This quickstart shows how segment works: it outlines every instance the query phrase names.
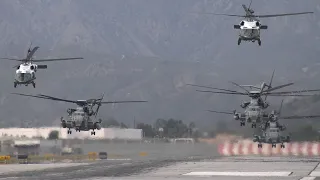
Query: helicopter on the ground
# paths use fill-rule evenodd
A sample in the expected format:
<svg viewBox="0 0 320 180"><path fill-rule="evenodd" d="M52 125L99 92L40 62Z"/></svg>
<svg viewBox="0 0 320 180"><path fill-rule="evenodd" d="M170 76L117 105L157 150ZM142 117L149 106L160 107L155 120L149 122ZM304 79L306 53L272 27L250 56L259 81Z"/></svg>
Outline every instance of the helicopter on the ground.
<svg viewBox="0 0 320 180"><path fill-rule="evenodd" d="M79 107L73 108L71 108L67 109L68 117L66 121L62 116L61 119L61 126L64 128L68 128L68 134L72 134L71 128L73 128L77 131L86 131L93 130L90 135L95 135L95 129L100 130L101 128L101 124L102 120L100 119L96 122L96 117L98 113L99 109L102 104L127 103L144 102L148 102L146 101L102 101L104 96L103 94L101 98L96 99L80 100L70 100L58 98L41 94L36 95L32 95L16 93L11 93L17 95L39 98L65 102L74 103ZM97 105L96 109L93 108ZM92 119L91 116L95 116Z"/></svg>
<svg viewBox="0 0 320 180"><path fill-rule="evenodd" d="M243 9L244 9L246 14L245 15L227 14L207 13L197 13L199 14L203 14L222 15L227 16L240 17L245 18L238 24L240 25L234 25L234 29L238 29L240 30L239 34L238 43L239 46L241 43L241 41L251 41L253 42L258 41L259 46L261 46L261 42L260 31L262 29L266 29L269 27L266 25L262 25L259 19L257 18L266 18L284 16L296 15L309 14L314 12L310 12L290 13L280 14L260 15L256 15L254 14L254 10L251 8L252 0L251 1L249 7L245 6L247 5L242 4Z"/></svg>
<svg viewBox="0 0 320 180"><path fill-rule="evenodd" d="M67 58L47 59L33 59L33 56L35 52L40 48L37 46L31 49L31 44L28 50L26 58L22 59L4 58L0 58L2 59L23 62L20 64L13 67L17 69L14 81L14 87L16 88L17 85L23 85L27 86L31 83L35 89L36 85L35 80L36 78L35 73L36 73L38 69L47 69L47 65L38 65L33 62L43 62L56 61L67 60L71 60L84 59L81 57L71 58Z"/></svg>

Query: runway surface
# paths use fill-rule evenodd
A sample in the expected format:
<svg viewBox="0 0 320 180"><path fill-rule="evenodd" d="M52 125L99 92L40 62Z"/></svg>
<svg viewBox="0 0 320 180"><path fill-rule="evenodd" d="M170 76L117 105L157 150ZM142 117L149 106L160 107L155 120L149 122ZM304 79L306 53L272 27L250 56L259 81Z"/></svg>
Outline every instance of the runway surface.
<svg viewBox="0 0 320 180"><path fill-rule="evenodd" d="M320 159L311 157L310 158L270 157L215 157L211 158L207 157L190 157L182 159L140 160L105 160L88 164L76 164L72 167L66 167L33 171L25 172L18 172L0 175L0 179L23 179L27 180L36 179L79 179L100 180L119 179L138 180L151 179L160 180L164 179L168 180L195 179L204 180L210 177L219 180L252 180L256 179L271 180L309 180L320 179Z"/></svg>
<svg viewBox="0 0 320 180"><path fill-rule="evenodd" d="M203 180L207 179L226 180L280 180L309 180L320 179L320 157L292 157L288 156L274 157L261 156L263 157L241 156L222 157L217 154L216 147L199 145L191 146L178 145L174 146L170 146L166 147L162 146L162 150L166 149L166 151L143 148L151 154L144 156L137 156L136 153L125 159L114 159L94 161L90 163L75 163L63 164L63 163L40 165L0 165L0 180L5 179L42 180L72 179L85 180L106 180L113 179L118 180L122 179L135 180L146 180L151 179L160 180L164 179L168 180L195 179Z"/></svg>

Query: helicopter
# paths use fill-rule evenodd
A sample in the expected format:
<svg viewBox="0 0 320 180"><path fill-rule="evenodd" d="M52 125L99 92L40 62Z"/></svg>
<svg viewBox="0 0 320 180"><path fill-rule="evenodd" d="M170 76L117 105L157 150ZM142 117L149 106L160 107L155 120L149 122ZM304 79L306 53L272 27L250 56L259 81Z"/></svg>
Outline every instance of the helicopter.
<svg viewBox="0 0 320 180"><path fill-rule="evenodd" d="M279 127L269 127L264 131L263 132L262 136L254 135L253 142L258 142L258 148L262 148L262 143L272 144L272 148L276 148L276 144L282 143L281 144L281 148L285 148L284 142L285 143L289 143L290 141L290 136L282 136L281 131Z"/></svg>
<svg viewBox="0 0 320 180"><path fill-rule="evenodd" d="M275 87L271 87L272 80L273 78L273 74L269 85L263 82L260 87L255 86L251 85L240 85L236 83L232 82L231 83L242 89L246 91L245 93L237 91L211 87L207 86L188 84L187 85L212 89L221 91L211 91L195 90L201 92L208 92L212 93L225 94L242 95L250 97L250 102L245 102L240 105L243 109L245 109L244 113L237 113L235 109L233 112L223 112L208 110L211 112L227 114L233 114L235 120L240 120L240 126L245 126L245 122L252 123L252 128L256 128L256 123L264 122L265 118L269 119L268 114L262 111L270 105L266 101L267 96L313 96L309 95L295 94L296 93L309 92L320 91L320 89L308 90L291 91L283 92L271 92L279 89L289 86L293 85L295 83L289 83L281 85ZM244 88L247 87L258 89L259 90L250 91ZM263 101L262 96L266 96ZM265 87L269 87L266 90Z"/></svg>
<svg viewBox="0 0 320 180"><path fill-rule="evenodd" d="M39 46L37 46L31 49L32 43L29 47L26 57L27 58L22 59L2 58L0 58L1 59L7 60L18 61L23 62L20 64L13 67L17 69L14 81L14 88L16 88L18 84L19 85L23 85L27 86L31 83L35 89L36 85L35 80L36 78L35 73L36 73L38 69L47 69L47 65L39 65L32 63L35 62L46 62L53 61L70 60L74 60L83 59L82 57L70 58L47 59L33 59L33 56L35 53L39 48Z"/></svg>
<svg viewBox="0 0 320 180"><path fill-rule="evenodd" d="M259 19L257 18L266 18L284 16L299 15L306 14L310 14L314 12L310 12L290 13L281 14L261 15L256 15L254 14L254 10L251 8L252 0L251 0L249 6L247 7L246 5L242 4L242 6L245 12L245 15L226 14L206 13L196 13L199 14L203 14L220 15L238 17L240 17L245 18L238 24L240 25L234 25L234 29L238 29L240 30L239 34L238 43L239 46L241 43L241 41L249 41L253 42L258 41L259 46L261 46L261 42L260 31L262 29L268 29L268 25L262 25Z"/></svg>
<svg viewBox="0 0 320 180"><path fill-rule="evenodd" d="M301 116L297 115L289 116L281 116L281 112L283 104L283 99L280 106L280 107L278 111L276 110L272 110L268 117L268 119L261 127L262 130L265 130L270 127L275 128L279 128L280 131L282 131L286 130L286 126L282 125L279 123L279 119L302 119L319 118L320 116L320 115L309 115Z"/></svg>
<svg viewBox="0 0 320 180"><path fill-rule="evenodd" d="M41 94L35 95L24 94L18 93L10 93L13 94L18 95L39 98L65 102L74 103L79 107L73 108L68 108L67 111L68 115L68 119L66 121L62 116L61 119L61 124L62 128L68 128L68 134L72 134L71 128L75 128L76 132L93 130L90 135L95 135L95 129L100 130L101 128L101 124L102 120L95 121L97 115L100 107L103 104L126 103L148 102L146 101L102 101L104 96L104 93L101 98L96 99L80 100L71 100L58 98L46 95ZM97 106L95 109L93 107ZM94 118L90 117L94 116Z"/></svg>

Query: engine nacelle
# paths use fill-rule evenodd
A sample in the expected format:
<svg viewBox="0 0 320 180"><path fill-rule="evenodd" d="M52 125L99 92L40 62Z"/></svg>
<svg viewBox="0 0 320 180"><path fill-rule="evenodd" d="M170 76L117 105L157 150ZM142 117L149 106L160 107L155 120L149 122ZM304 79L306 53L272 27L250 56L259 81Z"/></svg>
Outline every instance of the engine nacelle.
<svg viewBox="0 0 320 180"><path fill-rule="evenodd" d="M101 123L96 122L94 125L94 128L98 130L102 129L101 128Z"/></svg>
<svg viewBox="0 0 320 180"><path fill-rule="evenodd" d="M260 138L258 137L260 136L254 135L253 142L258 142Z"/></svg>
<svg viewBox="0 0 320 180"><path fill-rule="evenodd" d="M269 103L265 102L264 102L263 106L264 108L268 108L269 107Z"/></svg>
<svg viewBox="0 0 320 180"><path fill-rule="evenodd" d="M235 114L234 117L235 120L239 120L240 119L239 114Z"/></svg>

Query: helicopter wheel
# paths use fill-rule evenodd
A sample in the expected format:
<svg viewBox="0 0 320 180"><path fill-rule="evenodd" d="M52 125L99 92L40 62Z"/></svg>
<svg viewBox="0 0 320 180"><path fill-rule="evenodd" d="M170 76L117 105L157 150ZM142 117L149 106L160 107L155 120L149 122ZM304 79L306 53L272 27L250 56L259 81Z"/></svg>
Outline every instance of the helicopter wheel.
<svg viewBox="0 0 320 180"><path fill-rule="evenodd" d="M285 148L285 145L283 144L281 144L281 148Z"/></svg>
<svg viewBox="0 0 320 180"><path fill-rule="evenodd" d="M33 87L35 88L36 86L35 82L32 82Z"/></svg>
<svg viewBox="0 0 320 180"><path fill-rule="evenodd" d="M240 122L240 126L245 126L245 122Z"/></svg>
<svg viewBox="0 0 320 180"><path fill-rule="evenodd" d="M95 135L95 131L93 131L92 130L91 135Z"/></svg>
<svg viewBox="0 0 320 180"><path fill-rule="evenodd" d="M238 45L242 44L241 43L241 39L239 37L238 41Z"/></svg>
<svg viewBox="0 0 320 180"><path fill-rule="evenodd" d="M252 128L256 128L256 124L252 124Z"/></svg>
<svg viewBox="0 0 320 180"><path fill-rule="evenodd" d="M272 148L276 148L276 144L272 144Z"/></svg>
<svg viewBox="0 0 320 180"><path fill-rule="evenodd" d="M70 134L73 132L70 130L69 129L67 133Z"/></svg>
<svg viewBox="0 0 320 180"><path fill-rule="evenodd" d="M258 144L258 148L262 148L262 144Z"/></svg>
<svg viewBox="0 0 320 180"><path fill-rule="evenodd" d="M18 87L17 86L17 83L15 81L14 83L14 88Z"/></svg>
<svg viewBox="0 0 320 180"><path fill-rule="evenodd" d="M261 40L259 38L258 41L259 46L261 46Z"/></svg>

